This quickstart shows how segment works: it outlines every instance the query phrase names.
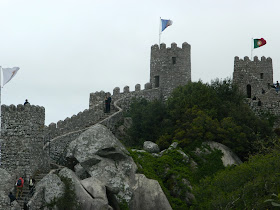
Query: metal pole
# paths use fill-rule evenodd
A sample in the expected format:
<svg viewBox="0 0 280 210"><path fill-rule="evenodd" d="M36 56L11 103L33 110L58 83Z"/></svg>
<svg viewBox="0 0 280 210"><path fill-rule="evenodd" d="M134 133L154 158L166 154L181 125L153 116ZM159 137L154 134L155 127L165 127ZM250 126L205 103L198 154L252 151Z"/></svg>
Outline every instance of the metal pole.
<svg viewBox="0 0 280 210"><path fill-rule="evenodd" d="M251 44L251 59L252 61L253 51L253 45L254 39L252 37Z"/></svg>
<svg viewBox="0 0 280 210"><path fill-rule="evenodd" d="M2 147L1 149L2 145L2 141L1 136L2 138L1 131L2 133L1 126L2 126L1 123L2 123L1 120L2 116L1 111L1 92L2 88L1 81L2 68L0 65L0 167L1 165L2 152L1 151Z"/></svg>
<svg viewBox="0 0 280 210"><path fill-rule="evenodd" d="M159 46L160 48L161 36L162 25L161 22L161 16L160 18L159 31Z"/></svg>

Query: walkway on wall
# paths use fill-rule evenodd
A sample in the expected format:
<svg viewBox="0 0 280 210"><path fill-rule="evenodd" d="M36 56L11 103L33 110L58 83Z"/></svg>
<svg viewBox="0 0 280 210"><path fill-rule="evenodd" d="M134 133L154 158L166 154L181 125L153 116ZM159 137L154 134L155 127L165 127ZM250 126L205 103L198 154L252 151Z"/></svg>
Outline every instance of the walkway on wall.
<svg viewBox="0 0 280 210"><path fill-rule="evenodd" d="M28 202L32 196L32 194L30 190L29 189L29 180L24 180L24 184L22 197L20 198L18 198L17 202L18 202L22 209L23 209L24 205L24 201L25 202L29 203ZM35 185L40 181L44 178L43 177L47 175L47 173L37 173L34 178L35 180ZM35 189L34 192L32 193L35 193Z"/></svg>
<svg viewBox="0 0 280 210"><path fill-rule="evenodd" d="M112 108L110 113L105 113L104 116L99 119L96 123L89 126L85 128L78 130L66 133L49 140L48 141L44 146L44 151L48 151L48 149L51 150L52 147L54 143L61 142L61 139L66 138L70 139L67 143L71 142L73 140L73 136L78 136L82 133L88 129L92 126L96 124L101 124L107 127L112 131L114 130L114 125L122 116L122 112L123 112L122 108L117 105L119 101L120 101L126 98L124 97L117 100L113 103L113 108ZM56 151L52 151L54 153L56 153ZM72 139L71 141L71 137L72 135ZM50 145L49 147L49 143L50 141ZM51 151L50 150L49 152L50 153Z"/></svg>

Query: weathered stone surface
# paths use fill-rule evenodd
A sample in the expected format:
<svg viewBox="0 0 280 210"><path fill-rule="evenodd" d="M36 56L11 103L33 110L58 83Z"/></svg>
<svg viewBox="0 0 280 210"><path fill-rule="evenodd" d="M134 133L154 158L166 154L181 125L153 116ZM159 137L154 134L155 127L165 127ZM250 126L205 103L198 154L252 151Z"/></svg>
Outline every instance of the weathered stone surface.
<svg viewBox="0 0 280 210"><path fill-rule="evenodd" d="M134 175L137 168L131 157L127 155L128 151L124 147L104 125L96 124L83 133L75 140L70 144L67 150L67 157L69 158L74 157L90 176L96 178L113 193L119 195L117 196L128 201L131 199L132 193L130 187L131 184L134 180Z"/></svg>
<svg viewBox="0 0 280 210"><path fill-rule="evenodd" d="M31 210L39 209L46 203L50 203L54 198L58 198L62 196L64 194L64 190L65 186L64 184L57 175L50 173L49 173L39 182L37 183L33 197L29 200L28 204Z"/></svg>
<svg viewBox="0 0 280 210"><path fill-rule="evenodd" d="M216 149L221 150L224 155L223 154L222 161L224 166L233 165L238 165L242 163L242 162L237 155L233 152L226 146L222 144L216 142L210 141L209 142L205 142L205 144L209 145L212 149Z"/></svg>
<svg viewBox="0 0 280 210"><path fill-rule="evenodd" d="M153 142L149 141L145 141L143 147L144 150L150 153L158 153L160 151L158 145Z"/></svg>
<svg viewBox="0 0 280 210"><path fill-rule="evenodd" d="M45 117L45 111L44 107L29 105L24 106L20 104L16 106L12 105L8 106L4 105L1 106L2 110L1 123L2 130L1 131L1 164L0 168L4 168L6 170L11 174L18 176L16 177L23 176L28 177L34 173L39 167L41 171L49 168L48 165L47 154L44 154L43 149L44 142L43 141L43 132Z"/></svg>
<svg viewBox="0 0 280 210"><path fill-rule="evenodd" d="M91 196L96 199L99 199L104 200L108 205L108 200L106 194L106 187L97 179L93 177L91 177L86 179L85 179L81 181L81 183L82 185Z"/></svg>
<svg viewBox="0 0 280 210"><path fill-rule="evenodd" d="M1 168L0 169L0 209L10 209L10 200L8 196L8 195L10 191L13 187L15 183L15 181L9 173L5 170ZM16 207L17 202L15 202L14 201L13 206ZM15 207L14 209L16 209Z"/></svg>
<svg viewBox="0 0 280 210"><path fill-rule="evenodd" d="M75 173L79 178L81 180L85 179L91 176L89 174L81 165L82 164L76 164L74 168Z"/></svg>
<svg viewBox="0 0 280 210"><path fill-rule="evenodd" d="M4 169L0 168L0 191L3 191L8 194L10 189L12 188L15 182L15 181L10 174L11 173L9 173Z"/></svg>
<svg viewBox="0 0 280 210"><path fill-rule="evenodd" d="M172 209L168 201L159 184L156 180L147 179L144 174L136 174L135 179L136 177L136 182L134 186L133 187L133 199L130 204L130 209L137 210L149 210L153 209L168 210L172 210Z"/></svg>
<svg viewBox="0 0 280 210"><path fill-rule="evenodd" d="M21 210L22 209L18 202L17 201L13 201L10 208L7 208L7 210L9 209L10 210ZM5 209L0 209L3 210Z"/></svg>
<svg viewBox="0 0 280 210"><path fill-rule="evenodd" d="M92 184L94 185L91 185L94 190L90 191L87 190L82 184L74 172L67 168L63 168L59 173L60 176L66 177L70 179L74 185L75 192L82 209L93 210L106 210L113 209L108 205L108 201L106 195L106 191L105 186L101 186L101 183L96 180L94 181L96 182L89 183L88 181L88 187ZM92 194L93 191L97 193Z"/></svg>

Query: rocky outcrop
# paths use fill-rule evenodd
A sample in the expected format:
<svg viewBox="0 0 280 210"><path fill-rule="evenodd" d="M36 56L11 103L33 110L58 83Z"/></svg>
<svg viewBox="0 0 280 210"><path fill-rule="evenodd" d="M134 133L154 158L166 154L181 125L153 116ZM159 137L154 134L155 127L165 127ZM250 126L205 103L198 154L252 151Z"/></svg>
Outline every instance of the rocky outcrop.
<svg viewBox="0 0 280 210"><path fill-rule="evenodd" d="M150 153L158 153L160 151L158 145L153 142L149 141L145 141L143 147L144 150Z"/></svg>
<svg viewBox="0 0 280 210"><path fill-rule="evenodd" d="M242 162L239 158L231 149L224 145L220 143L211 141L207 141L209 142L205 142L204 144L208 145L212 148L210 149L216 149L221 150L221 151L223 154L222 161L224 166L234 165L238 165L242 163Z"/></svg>
<svg viewBox="0 0 280 210"><path fill-rule="evenodd" d="M76 171L77 175L81 177L81 175L86 173L100 181L111 193L115 194L118 198L130 201L132 197L132 192L130 187L136 178L134 178L137 167L132 158L128 156L128 152L125 148L105 126L98 124L96 124L80 135L76 140L72 141L67 150L67 159L76 161L75 168L79 168L79 171Z"/></svg>
<svg viewBox="0 0 280 210"><path fill-rule="evenodd" d="M106 195L106 190L105 186L103 186L101 182L94 178L89 178L85 180L81 181L79 179L73 171L67 168L63 168L59 173L59 175L67 178L71 179L72 183L74 186L75 192L78 199L78 203L80 204L81 209L94 210L100 210L98 209L107 210L112 210L112 208L108 205L108 201Z"/></svg>
<svg viewBox="0 0 280 210"><path fill-rule="evenodd" d="M55 199L60 198L64 193L65 185L57 175L52 173L50 173L44 177L41 181L37 183L35 192L32 198L29 200L28 205L30 209L31 210L41 209L41 207L52 202Z"/></svg>
<svg viewBox="0 0 280 210"><path fill-rule="evenodd" d="M15 181L11 175L5 170L1 168L0 169L0 208L1 210L10 209L10 200L8 196L9 193L12 189L15 183ZM12 209L19 209L21 208L16 208L19 206L17 202L15 200L12 205Z"/></svg>
<svg viewBox="0 0 280 210"><path fill-rule="evenodd" d="M63 195L65 187L64 183L61 181L62 177L69 178L73 184L77 199L77 201L82 209L97 210L107 210L120 209L120 203L126 202L129 206L129 209L171 209L170 205L158 182L155 180L147 179L144 175L136 174L137 167L133 160L126 149L112 133L109 129L102 125L96 124L83 133L75 140L71 142L68 146L65 159L67 160L67 164L70 168L57 169L55 173L51 173L44 177L36 186L36 192L29 202L30 209L38 209Z"/></svg>
<svg viewBox="0 0 280 210"><path fill-rule="evenodd" d="M149 210L153 209L168 210L172 210L172 209L158 182L154 180L146 178L145 175L141 174L136 174L136 182L134 186L133 187L133 192L134 198L131 202L131 209L136 210Z"/></svg>

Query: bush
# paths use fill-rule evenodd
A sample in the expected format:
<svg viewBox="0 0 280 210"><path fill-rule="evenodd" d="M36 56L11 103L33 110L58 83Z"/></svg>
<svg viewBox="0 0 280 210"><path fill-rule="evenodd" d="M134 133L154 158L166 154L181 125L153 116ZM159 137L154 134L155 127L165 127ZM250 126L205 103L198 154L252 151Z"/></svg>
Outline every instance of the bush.
<svg viewBox="0 0 280 210"><path fill-rule="evenodd" d="M279 194L280 184L279 180L280 176L280 151L275 151L266 155L257 155L249 159L249 161L238 166L233 167L229 167L225 170L218 173L213 177L208 177L200 181L199 185L195 187L194 192L196 199L196 203L193 207L193 209L271 209L271 203L265 201L271 198L272 194Z"/></svg>

